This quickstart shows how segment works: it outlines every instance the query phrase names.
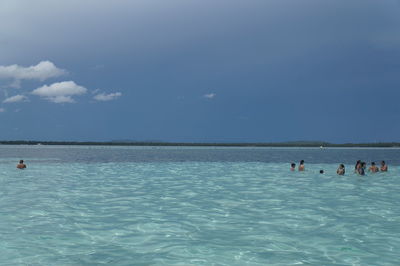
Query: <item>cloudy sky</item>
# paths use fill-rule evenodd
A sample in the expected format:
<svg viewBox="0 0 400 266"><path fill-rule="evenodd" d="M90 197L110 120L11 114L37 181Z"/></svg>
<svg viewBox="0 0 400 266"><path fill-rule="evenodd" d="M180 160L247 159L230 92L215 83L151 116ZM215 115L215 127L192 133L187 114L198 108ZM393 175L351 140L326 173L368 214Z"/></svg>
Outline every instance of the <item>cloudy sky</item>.
<svg viewBox="0 0 400 266"><path fill-rule="evenodd" d="M333 142L400 141L400 0L339 0L331 1L309 0L95 0L1 0L0 8L0 140L74 140L79 141L140 140L174 141L269 142L303 140L321 140Z"/></svg>

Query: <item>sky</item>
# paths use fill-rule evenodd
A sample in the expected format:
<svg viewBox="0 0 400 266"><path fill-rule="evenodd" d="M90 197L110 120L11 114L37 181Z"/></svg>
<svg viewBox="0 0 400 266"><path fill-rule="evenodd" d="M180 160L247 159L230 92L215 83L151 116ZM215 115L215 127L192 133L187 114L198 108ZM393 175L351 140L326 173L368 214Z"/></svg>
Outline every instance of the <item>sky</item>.
<svg viewBox="0 0 400 266"><path fill-rule="evenodd" d="M79 141L111 141L115 140L189 142L273 142L307 140L316 140L336 143L359 142L400 141L400 1L396 0L228 0L68 0L1 0L0 5L0 140Z"/></svg>

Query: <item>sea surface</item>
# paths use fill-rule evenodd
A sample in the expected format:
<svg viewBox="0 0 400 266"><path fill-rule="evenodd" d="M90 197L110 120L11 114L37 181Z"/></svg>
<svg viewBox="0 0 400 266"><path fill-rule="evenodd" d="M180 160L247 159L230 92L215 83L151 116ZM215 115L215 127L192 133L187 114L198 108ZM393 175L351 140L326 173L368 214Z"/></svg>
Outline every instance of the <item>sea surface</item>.
<svg viewBox="0 0 400 266"><path fill-rule="evenodd" d="M61 146L14 146L0 145L0 265L260 265L400 265L400 149L334 148L293 148L143 147ZM368 162L385 160L389 166L389 172L359 176L353 173L354 163L359 159ZM306 172L289 171L291 161L297 163L305 159ZM346 164L346 176L338 176L335 171L340 163ZM17 170L16 165L20 159L24 159L28 167L24 170ZM318 174L322 168L326 174Z"/></svg>

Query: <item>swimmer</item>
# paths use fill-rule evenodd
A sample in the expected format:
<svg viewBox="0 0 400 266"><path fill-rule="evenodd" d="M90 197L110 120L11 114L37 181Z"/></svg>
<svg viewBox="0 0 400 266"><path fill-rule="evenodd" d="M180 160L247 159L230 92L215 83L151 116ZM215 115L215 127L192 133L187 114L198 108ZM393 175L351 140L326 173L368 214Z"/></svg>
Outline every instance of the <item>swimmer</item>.
<svg viewBox="0 0 400 266"><path fill-rule="evenodd" d="M324 174L324 170L321 169L319 172L320 174Z"/></svg>
<svg viewBox="0 0 400 266"><path fill-rule="evenodd" d="M23 160L20 160L18 165L17 166L18 169L25 169L26 167L26 163L25 165Z"/></svg>
<svg viewBox="0 0 400 266"><path fill-rule="evenodd" d="M354 172L357 173L358 173L358 171L361 166L361 160L357 160L355 167L355 168Z"/></svg>
<svg viewBox="0 0 400 266"><path fill-rule="evenodd" d="M369 167L368 171L374 173L379 172L379 168L375 165L375 162L372 162L370 167Z"/></svg>
<svg viewBox="0 0 400 266"><path fill-rule="evenodd" d="M381 172L385 172L388 171L388 168L385 162L386 161L381 161L381 165L380 170Z"/></svg>
<svg viewBox="0 0 400 266"><path fill-rule="evenodd" d="M295 171L296 164L295 163L291 163L291 168L290 169L291 171Z"/></svg>
<svg viewBox="0 0 400 266"><path fill-rule="evenodd" d="M305 160L301 160L300 163L299 168L298 166L298 171L304 171L305 170L304 161Z"/></svg>
<svg viewBox="0 0 400 266"><path fill-rule="evenodd" d="M366 163L365 162L361 162L359 168L357 169L357 173L360 175L364 176L365 174Z"/></svg>
<svg viewBox="0 0 400 266"><path fill-rule="evenodd" d="M337 170L337 174L340 175L344 175L345 173L345 168L344 164L340 164L338 169Z"/></svg>

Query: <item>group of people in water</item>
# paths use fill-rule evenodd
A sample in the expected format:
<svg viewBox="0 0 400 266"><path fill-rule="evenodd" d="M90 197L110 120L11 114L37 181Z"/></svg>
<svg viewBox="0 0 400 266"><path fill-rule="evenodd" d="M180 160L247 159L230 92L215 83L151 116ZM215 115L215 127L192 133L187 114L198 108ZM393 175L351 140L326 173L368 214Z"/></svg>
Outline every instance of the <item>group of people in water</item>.
<svg viewBox="0 0 400 266"><path fill-rule="evenodd" d="M386 172L388 171L388 167L385 161L381 161L381 164L379 168L375 163L376 162L371 162L370 166L367 170L372 173L382 172ZM354 170L355 173L361 175L361 176L365 175L365 173L367 166L366 162L364 162L360 160L359 159L356 163ZM339 175L344 175L346 171L345 168L344 164L340 164L336 172ZM305 169L304 160L301 160L299 165L298 167L298 171L304 171ZM291 163L291 169L290 167L291 172L296 170L296 165L295 163ZM320 170L320 173L323 174L325 170Z"/></svg>
<svg viewBox="0 0 400 266"><path fill-rule="evenodd" d="M381 165L380 168L377 166L376 166L375 162L371 162L371 164L369 168L368 169L369 172L376 173L380 171L382 172L386 172L388 171L388 167L385 162L386 161L381 161ZM354 171L358 174L361 175L365 175L366 163L361 161L362 160L358 160L356 163Z"/></svg>
<svg viewBox="0 0 400 266"><path fill-rule="evenodd" d="M380 167L376 166L375 162L371 162L370 166L367 170L372 173L382 172L386 172L388 171L388 167L385 161L381 161L381 165ZM354 172L362 176L365 175L365 171L367 167L367 163L360 160L358 160L355 165ZM344 175L346 171L345 168L344 164L340 164L336 172L339 175ZM18 169L24 169L27 167L23 160L20 160L18 165L17 166ZM304 160L301 160L298 167L298 171L304 171L305 169ZM291 162L291 166L290 171L295 171L296 169L296 164ZM320 170L320 173L323 174L325 170Z"/></svg>

